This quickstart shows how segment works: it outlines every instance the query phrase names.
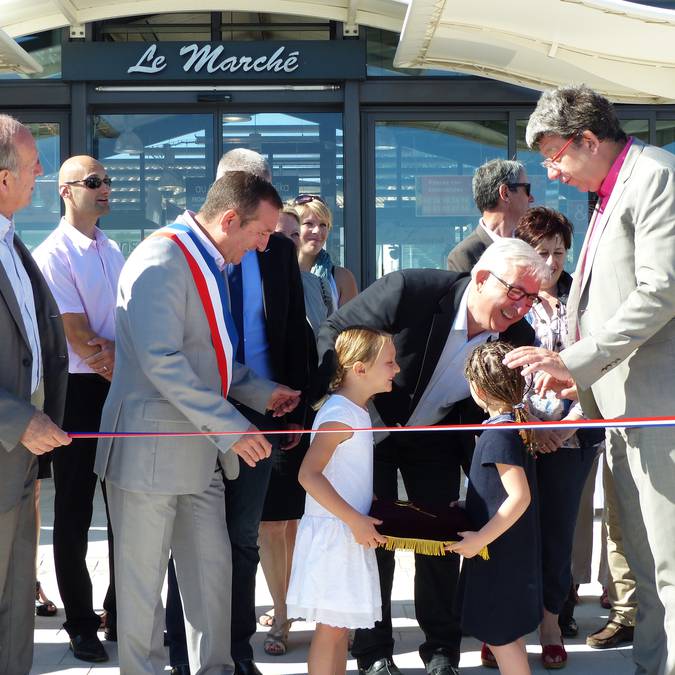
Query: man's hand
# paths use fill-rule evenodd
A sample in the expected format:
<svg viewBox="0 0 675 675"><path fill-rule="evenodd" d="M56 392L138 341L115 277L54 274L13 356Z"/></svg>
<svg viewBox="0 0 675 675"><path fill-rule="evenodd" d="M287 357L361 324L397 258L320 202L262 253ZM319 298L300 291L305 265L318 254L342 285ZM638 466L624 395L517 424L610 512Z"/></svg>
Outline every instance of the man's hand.
<svg viewBox="0 0 675 675"><path fill-rule="evenodd" d="M32 453L36 455L41 455L51 451L56 447L70 444L72 439L61 429L45 414L37 410L30 421L19 441Z"/></svg>
<svg viewBox="0 0 675 675"><path fill-rule="evenodd" d="M87 345L100 347L99 351L85 359L84 362L97 373L111 382L113 373L115 354L115 343L102 337L98 336L88 340Z"/></svg>
<svg viewBox="0 0 675 675"><path fill-rule="evenodd" d="M562 360L559 354L548 349L528 346L514 349L505 356L504 362L508 367L513 369L523 367L522 375L526 376L541 370L556 379L564 382L568 382L572 380L572 376Z"/></svg>
<svg viewBox="0 0 675 675"><path fill-rule="evenodd" d="M243 459L246 464L252 468L256 466L257 462L270 456L272 446L261 433L242 436L231 448L237 455ZM257 431L256 426L250 426L248 431Z"/></svg>
<svg viewBox="0 0 675 675"><path fill-rule="evenodd" d="M478 532L470 531L463 532L458 532L458 535L462 537L462 540L445 546L445 550L450 552L459 554L466 558L471 558L475 556L484 548L484 544Z"/></svg>
<svg viewBox="0 0 675 675"><path fill-rule="evenodd" d="M302 430L302 425L295 423L288 423L286 427L289 433L285 442L281 444L280 448L285 451L290 450L297 446L302 438L302 434L293 432Z"/></svg>
<svg viewBox="0 0 675 675"><path fill-rule="evenodd" d="M274 417L279 417L294 410L300 401L300 391L291 389L284 385L278 385L273 391L267 403L266 408L272 411Z"/></svg>

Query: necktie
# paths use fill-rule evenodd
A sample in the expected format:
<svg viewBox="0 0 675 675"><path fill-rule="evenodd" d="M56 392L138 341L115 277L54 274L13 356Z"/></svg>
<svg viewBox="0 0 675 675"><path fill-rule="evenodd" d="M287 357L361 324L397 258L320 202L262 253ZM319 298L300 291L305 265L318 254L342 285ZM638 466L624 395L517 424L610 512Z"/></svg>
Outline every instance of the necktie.
<svg viewBox="0 0 675 675"><path fill-rule="evenodd" d="M227 272L230 297L230 307L232 316L239 336L235 358L239 362L245 364L244 330L243 307L243 291L242 268L242 264L229 264Z"/></svg>

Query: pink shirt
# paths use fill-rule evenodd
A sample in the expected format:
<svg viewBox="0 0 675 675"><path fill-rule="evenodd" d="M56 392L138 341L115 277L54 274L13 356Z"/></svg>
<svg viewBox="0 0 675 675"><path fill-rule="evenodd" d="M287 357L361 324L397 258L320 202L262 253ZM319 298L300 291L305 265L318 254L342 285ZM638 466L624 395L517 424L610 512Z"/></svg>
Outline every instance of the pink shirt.
<svg viewBox="0 0 675 675"><path fill-rule="evenodd" d="M587 263L588 256L592 256L599 242L599 239L603 231L602 222L604 211L610 198L619 174L633 140L630 136L627 142L622 150L613 163L607 175L601 184L598 190L598 202L589 226L585 242L580 256L581 262L581 277L582 287L590 272L590 267Z"/></svg>
<svg viewBox="0 0 675 675"><path fill-rule="evenodd" d="M98 335L110 340L115 339L115 328L114 324L117 287L120 272L125 261L117 244L108 239L100 229L95 228L95 239L90 239L62 218L56 229L32 253L55 298L61 313L85 314L92 330ZM70 373L94 373L71 348L68 343Z"/></svg>

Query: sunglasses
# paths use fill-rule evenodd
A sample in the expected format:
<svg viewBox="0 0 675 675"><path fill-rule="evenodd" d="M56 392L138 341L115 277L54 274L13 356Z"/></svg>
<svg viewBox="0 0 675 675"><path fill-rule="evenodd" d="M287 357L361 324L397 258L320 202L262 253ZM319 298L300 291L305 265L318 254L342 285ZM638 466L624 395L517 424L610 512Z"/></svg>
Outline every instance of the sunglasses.
<svg viewBox="0 0 675 675"><path fill-rule="evenodd" d="M112 180L109 176L105 175L102 179L97 175L91 175L83 179L71 181L65 181L65 184L70 185L82 183L89 189L96 189L100 188L102 184L104 184L109 187L111 186Z"/></svg>
<svg viewBox="0 0 675 675"><path fill-rule="evenodd" d="M516 190L520 187L523 187L527 196L530 197L531 193L531 184L524 182L518 182L514 183L508 183L507 186L510 190Z"/></svg>
<svg viewBox="0 0 675 675"><path fill-rule="evenodd" d="M293 201L294 206L307 204L313 201L318 201L326 206L327 206L326 202L318 195L310 194L299 194Z"/></svg>
<svg viewBox="0 0 675 675"><path fill-rule="evenodd" d="M514 301L519 301L526 298L528 305L532 306L541 302L540 297L536 294L530 294L521 289L506 282L502 279L492 272L488 273L498 280L501 284L507 288L506 297Z"/></svg>

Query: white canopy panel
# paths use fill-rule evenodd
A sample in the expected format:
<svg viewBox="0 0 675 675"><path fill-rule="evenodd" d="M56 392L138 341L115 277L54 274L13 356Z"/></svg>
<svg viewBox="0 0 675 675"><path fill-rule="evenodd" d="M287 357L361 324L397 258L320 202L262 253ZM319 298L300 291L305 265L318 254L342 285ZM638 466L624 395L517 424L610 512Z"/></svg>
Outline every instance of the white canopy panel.
<svg viewBox="0 0 675 675"><path fill-rule="evenodd" d="M43 68L38 62L3 31L0 29L0 72L5 71L14 71L28 74L42 72Z"/></svg>
<svg viewBox="0 0 675 675"><path fill-rule="evenodd" d="M483 0L471 3L457 0L411 0L408 9L394 63L398 67L447 69L489 77L540 90L571 83L585 83L615 101L633 103L675 103L675 11L643 6L621 0L519 0Z"/></svg>
<svg viewBox="0 0 675 675"><path fill-rule="evenodd" d="M66 26L130 16L159 13L184 12L241 11L283 14L339 21L400 32L407 4L399 0L327 0L216 0L133 0L129 1L101 0L0 0L0 28L13 37L20 36Z"/></svg>

